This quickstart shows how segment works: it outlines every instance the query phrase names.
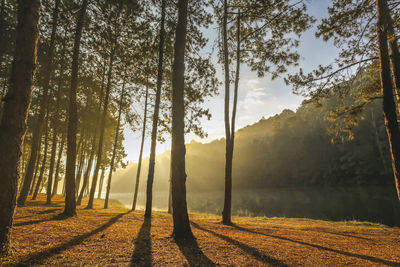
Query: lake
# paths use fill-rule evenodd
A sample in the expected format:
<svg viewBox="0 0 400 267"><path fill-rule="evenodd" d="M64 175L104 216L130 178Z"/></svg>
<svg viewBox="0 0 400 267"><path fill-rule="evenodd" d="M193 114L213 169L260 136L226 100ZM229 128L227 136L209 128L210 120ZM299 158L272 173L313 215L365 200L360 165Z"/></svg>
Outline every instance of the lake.
<svg viewBox="0 0 400 267"><path fill-rule="evenodd" d="M381 223L391 226L400 226L400 201L398 201L394 187L337 187L329 188L325 187L315 188L274 188L259 190L233 190L232 214L236 216L248 216L302 218L307 218L338 221L347 220L367 221ZM189 211L204 213L221 214L223 206L223 191L201 193L197 192L188 192L187 197ZM168 203L168 192L153 192L153 210L166 211ZM132 205L133 193L112 193L111 198L118 200L123 203L126 207L131 208ZM139 192L138 197L138 209L144 209L145 203L145 192Z"/></svg>

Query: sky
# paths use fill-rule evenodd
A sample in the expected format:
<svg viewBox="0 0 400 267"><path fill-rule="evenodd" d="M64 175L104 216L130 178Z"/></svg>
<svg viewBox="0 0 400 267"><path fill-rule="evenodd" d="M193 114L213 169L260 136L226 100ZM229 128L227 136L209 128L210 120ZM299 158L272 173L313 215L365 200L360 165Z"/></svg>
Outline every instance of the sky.
<svg viewBox="0 0 400 267"><path fill-rule="evenodd" d="M250 71L246 65L242 63L239 87L237 116L236 121L236 130L255 123L261 119L269 117L279 113L286 108L295 111L303 101L303 97L293 94L291 88L284 83L283 79L279 78L272 81L268 74L263 78L258 78L256 73ZM302 68L306 71L311 71L321 64L322 65L330 64L337 55L337 51L332 42L325 42L321 39L315 37L316 28L314 27L305 32L300 39L300 45L298 49L301 58L298 66ZM189 143L193 140L204 143L221 138L225 136L224 127L224 101L223 84L221 84L218 95L209 100L205 104L209 109L212 115L210 120L205 119L201 120L202 127L207 133L209 137L202 139L192 134L185 135L185 142ZM126 127L124 131L125 137L124 145L127 156L125 160L132 162L138 162L141 135L140 131L133 132ZM316 25L320 19L328 16L327 9L331 1L329 0L310 0L308 6L309 13L317 19ZM169 139L163 144L157 143L156 149L158 155L170 149L170 141ZM150 151L150 136L147 136L144 148L143 156L148 158ZM211 42L216 39L217 33L211 30L206 30L207 36ZM215 63L216 65L218 79L222 82L222 65ZM295 73L298 68L292 68L288 71Z"/></svg>

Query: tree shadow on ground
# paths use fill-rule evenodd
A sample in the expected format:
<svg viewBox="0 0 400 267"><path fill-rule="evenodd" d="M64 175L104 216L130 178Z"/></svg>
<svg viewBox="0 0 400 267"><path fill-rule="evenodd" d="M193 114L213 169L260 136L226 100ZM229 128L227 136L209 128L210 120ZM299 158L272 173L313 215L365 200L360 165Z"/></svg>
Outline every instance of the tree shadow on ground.
<svg viewBox="0 0 400 267"><path fill-rule="evenodd" d="M213 261L210 260L202 251L198 245L198 244L195 238L191 238L189 239L175 239L175 241L178 246L180 250L187 260L189 264L189 266L216 266Z"/></svg>
<svg viewBox="0 0 400 267"><path fill-rule="evenodd" d="M42 215L43 214L54 213L52 212L63 211L60 209L48 209L48 210L37 212L36 214Z"/></svg>
<svg viewBox="0 0 400 267"><path fill-rule="evenodd" d="M23 226L36 224L49 221L66 220L64 219L70 218L62 213L57 215L56 215L52 217L38 220L35 220L23 222L13 224L13 226Z"/></svg>
<svg viewBox="0 0 400 267"><path fill-rule="evenodd" d="M131 258L131 266L151 266L152 264L152 259L151 236L151 218L146 216L142 225L136 238L135 244L134 251Z"/></svg>
<svg viewBox="0 0 400 267"><path fill-rule="evenodd" d="M348 237L357 239L366 240L372 240L369 238L367 238L359 236L349 234L345 233L340 233L323 230L317 229L299 229L297 230L306 231L311 231L320 233L324 233L334 235Z"/></svg>
<svg viewBox="0 0 400 267"><path fill-rule="evenodd" d="M120 218L129 213L130 212L126 212L113 217L107 222L101 226L89 232L75 237L69 241L58 246L50 248L34 254L30 256L26 259L19 263L20 266L29 265L41 264L45 260L53 256L62 252L63 251L68 249L81 243L86 239L105 230L118 221Z"/></svg>
<svg viewBox="0 0 400 267"><path fill-rule="evenodd" d="M239 241L233 239L229 237L213 231L208 229L203 228L197 224L193 222L191 222L192 225L200 230L210 233L218 237L219 238L224 240L234 245L245 252L246 253L251 255L258 260L266 264L268 264L274 266L287 266L287 265L279 260L273 258L269 256L264 254L257 249L250 246Z"/></svg>
<svg viewBox="0 0 400 267"><path fill-rule="evenodd" d="M285 237L269 234L256 231L249 229L234 224L231 226L238 230L247 232L259 235L263 235L269 237L282 240L291 242L319 249L327 251L332 252L346 256L353 257L364 260L370 261L375 263L384 264L390 266L400 266L400 262L395 262L378 258L371 256L364 255L345 251L342 251L335 249L314 244L301 241Z"/></svg>

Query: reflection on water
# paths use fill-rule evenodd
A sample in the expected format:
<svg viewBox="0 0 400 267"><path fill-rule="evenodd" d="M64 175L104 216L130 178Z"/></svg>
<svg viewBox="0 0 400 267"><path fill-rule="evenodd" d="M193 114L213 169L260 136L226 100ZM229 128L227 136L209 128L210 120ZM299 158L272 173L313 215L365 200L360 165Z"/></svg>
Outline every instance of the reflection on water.
<svg viewBox="0 0 400 267"><path fill-rule="evenodd" d="M391 226L395 225L400 227L400 201L397 200L395 191L393 187L364 187L336 188L278 188L258 190L237 190L233 192L233 215L240 216L255 216L308 218L330 220L352 220L376 222L386 224ZM223 205L223 191L202 193L196 192L187 192L188 206L190 211L206 213L221 214ZM153 192L153 209L167 211L168 196L168 192ZM130 209L132 205L133 194L121 193L113 193L110 197L120 201ZM140 192L138 196L138 209L144 209L145 203L145 192Z"/></svg>

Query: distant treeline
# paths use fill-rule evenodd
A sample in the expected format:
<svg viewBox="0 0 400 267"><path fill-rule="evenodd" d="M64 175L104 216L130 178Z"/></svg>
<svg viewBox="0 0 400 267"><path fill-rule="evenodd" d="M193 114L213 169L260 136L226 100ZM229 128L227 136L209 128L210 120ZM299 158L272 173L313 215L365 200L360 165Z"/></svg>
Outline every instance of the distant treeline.
<svg viewBox="0 0 400 267"><path fill-rule="evenodd" d="M311 103L305 103L295 112L286 109L280 114L260 121L238 131L235 147L233 170L233 186L237 189L255 189L269 187L311 186L344 186L367 185L392 185L393 181L387 141L381 107L381 101L377 100L368 104L358 116L358 120L353 127L347 126L337 129L338 121L331 120L332 110L336 109L340 101L331 98L318 107ZM202 191L223 190L224 180L225 140L221 139L207 144L198 143L194 141L187 145L187 185L189 191ZM155 190L167 190L169 177L169 151L157 157L155 184ZM136 171L136 164L129 164L128 169L117 172L115 182L112 187L114 192L125 192L133 190L133 178ZM148 173L144 173L140 190L144 190L145 178Z"/></svg>

